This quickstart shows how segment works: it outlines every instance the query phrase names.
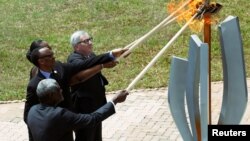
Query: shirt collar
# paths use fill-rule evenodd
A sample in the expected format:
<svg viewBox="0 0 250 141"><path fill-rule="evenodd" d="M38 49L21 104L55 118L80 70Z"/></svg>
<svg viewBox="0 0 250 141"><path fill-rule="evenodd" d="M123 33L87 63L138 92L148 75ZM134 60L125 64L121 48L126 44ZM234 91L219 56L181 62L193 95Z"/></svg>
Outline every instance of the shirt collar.
<svg viewBox="0 0 250 141"><path fill-rule="evenodd" d="M44 77L45 75L46 80L48 78L50 78L50 74L52 73L48 72L47 72L40 70L41 73Z"/></svg>

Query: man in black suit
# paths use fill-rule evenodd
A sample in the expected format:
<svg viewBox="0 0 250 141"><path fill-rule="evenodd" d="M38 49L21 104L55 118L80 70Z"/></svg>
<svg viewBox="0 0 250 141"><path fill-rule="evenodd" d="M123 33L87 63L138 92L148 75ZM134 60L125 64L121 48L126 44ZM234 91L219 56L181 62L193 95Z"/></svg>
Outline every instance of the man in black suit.
<svg viewBox="0 0 250 141"><path fill-rule="evenodd" d="M91 113L99 108L105 104L106 104L105 87L108 83L108 80L102 75L101 71L93 76L87 80L81 83L74 85L71 87L74 104L74 110L79 113L88 114L86 113ZM70 42L74 50L73 53L70 54L68 58L68 63L77 63L87 59L96 57L92 50L93 46L92 45L92 39L87 32L83 31L80 30L73 33L71 36ZM86 128L80 129L75 131L76 139L76 141L101 141L102 139L102 124L100 123L99 125L94 128ZM111 68L115 66L117 62L115 61L108 63L103 65L104 68Z"/></svg>
<svg viewBox="0 0 250 141"><path fill-rule="evenodd" d="M97 73L102 69L102 65L99 65L99 64L90 68L83 70L79 72L73 76L71 78L69 83L72 85L76 84L82 81L84 81L88 79ZM27 60L32 63L31 56L32 51L38 48L48 47L51 48L47 42L41 39L35 39L31 44L28 51L27 50L26 56ZM30 79L37 75L39 69L35 66L33 66L30 71Z"/></svg>
<svg viewBox="0 0 250 141"><path fill-rule="evenodd" d="M115 113L114 107L116 103L124 102L128 94L125 90L114 96L112 100L94 112L90 114L77 114L70 111L64 108L58 107L57 108L57 104L63 101L63 97L61 89L58 83L53 79L45 79L40 81L37 87L37 95L41 103L34 106L30 109L28 114L27 121L28 126L31 130L32 136L33 134L34 141L73 141L73 137L71 135L72 130L80 128L93 127L99 124L99 123Z"/></svg>
<svg viewBox="0 0 250 141"><path fill-rule="evenodd" d="M125 50L123 49L117 49L107 53L105 53L95 57L96 58L91 58L87 60L75 63L67 64L69 63L62 63L58 61L55 61L55 59L54 54L52 50L49 46L47 47L40 47L33 50L31 54L31 60L34 65L38 68L38 73L30 80L28 85L27 88L27 92L25 105L24 112L24 120L26 124L28 111L32 106L39 103L38 98L36 94L36 89L39 82L44 79L48 78L52 78L56 80L59 84L62 89L62 93L64 97L63 101L59 103L59 106L69 109L73 108L72 107L72 104L70 96L69 88L71 79L72 76L77 73L90 67L97 65L102 66L101 64L106 63L111 61L115 58L121 55ZM30 140L32 140L32 136L30 135L29 134Z"/></svg>

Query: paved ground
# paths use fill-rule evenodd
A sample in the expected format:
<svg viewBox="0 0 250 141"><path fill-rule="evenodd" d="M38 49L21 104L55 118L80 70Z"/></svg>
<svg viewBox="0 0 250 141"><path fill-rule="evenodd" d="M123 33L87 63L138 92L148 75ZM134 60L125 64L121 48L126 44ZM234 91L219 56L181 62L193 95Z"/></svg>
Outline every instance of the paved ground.
<svg viewBox="0 0 250 141"><path fill-rule="evenodd" d="M103 122L103 140L106 141L181 141L182 139L176 127L170 112L167 100L167 89L153 89L151 90L141 90L131 91L129 96L127 100L123 103L117 105L117 113ZM20 102L16 103L15 102L7 104L0 104L0 141L28 141L26 126L23 121L22 118L24 103ZM215 124L217 123L221 106L222 96L223 90L223 86L221 82L212 83L212 123ZM250 124L250 113L247 111L250 111L250 102L248 102L248 106L245 114L242 120L241 124ZM250 79L248 79L248 93L250 90ZM109 94L107 97L109 100L113 94ZM247 99L250 101L250 98Z"/></svg>

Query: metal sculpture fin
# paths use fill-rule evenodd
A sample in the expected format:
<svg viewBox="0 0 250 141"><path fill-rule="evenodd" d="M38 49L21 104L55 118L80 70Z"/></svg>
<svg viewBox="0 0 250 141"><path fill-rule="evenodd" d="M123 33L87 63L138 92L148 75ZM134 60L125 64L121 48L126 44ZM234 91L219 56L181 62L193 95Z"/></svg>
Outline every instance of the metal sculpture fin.
<svg viewBox="0 0 250 141"><path fill-rule="evenodd" d="M224 84L223 99L221 111L219 119L218 124L239 124L244 114L247 104L248 97L247 88L244 57L243 54L243 48L238 17L230 16L224 20L219 26L219 31L221 43L222 55L223 72Z"/></svg>
<svg viewBox="0 0 250 141"><path fill-rule="evenodd" d="M185 108L185 98L186 80L188 63L187 60L180 58L174 57L172 58L170 74L170 79L168 87L168 101L171 113L178 129L184 141L193 141L193 138L190 130L188 124Z"/></svg>

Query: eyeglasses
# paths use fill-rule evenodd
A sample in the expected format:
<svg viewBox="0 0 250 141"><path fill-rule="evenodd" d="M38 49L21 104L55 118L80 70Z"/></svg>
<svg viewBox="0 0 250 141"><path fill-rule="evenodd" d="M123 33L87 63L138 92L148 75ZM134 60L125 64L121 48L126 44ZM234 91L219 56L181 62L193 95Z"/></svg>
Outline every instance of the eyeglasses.
<svg viewBox="0 0 250 141"><path fill-rule="evenodd" d="M77 43L79 44L82 43L87 44L91 43L89 42L93 40L93 38L91 37L89 38L84 40Z"/></svg>
<svg viewBox="0 0 250 141"><path fill-rule="evenodd" d="M40 55L39 59L48 58L53 58L54 57L54 53L52 53L47 55L41 56Z"/></svg>

